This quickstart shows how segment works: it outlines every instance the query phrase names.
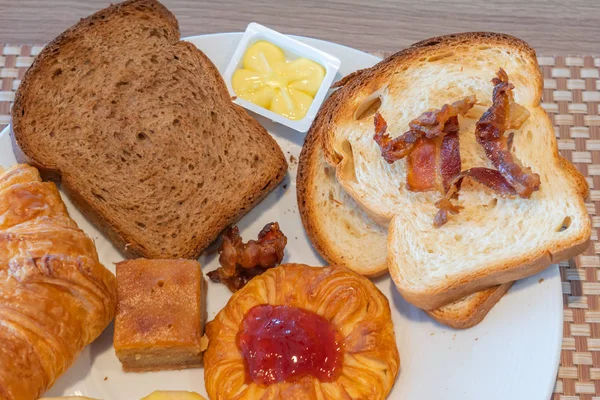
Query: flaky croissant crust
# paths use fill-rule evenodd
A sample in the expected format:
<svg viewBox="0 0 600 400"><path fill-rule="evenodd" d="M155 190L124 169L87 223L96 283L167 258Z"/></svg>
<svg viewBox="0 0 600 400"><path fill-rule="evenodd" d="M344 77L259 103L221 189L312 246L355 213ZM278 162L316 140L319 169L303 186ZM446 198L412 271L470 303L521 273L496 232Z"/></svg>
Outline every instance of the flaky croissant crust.
<svg viewBox="0 0 600 400"><path fill-rule="evenodd" d="M98 337L114 316L116 300L116 284L114 276L100 264L93 241L71 219L54 184L42 182L36 169L27 165L17 165L0 175L0 400L34 400L44 393L71 364L84 347Z"/></svg>
<svg viewBox="0 0 600 400"><path fill-rule="evenodd" d="M206 327L210 345L205 355L205 385L211 399L283 399L287 400L304 399L384 399L393 385L400 365L388 300L369 280L343 267L311 267L299 264L287 264L270 270L252 280L238 292L234 293L227 304ZM281 382L264 387L253 383L247 384L243 360L236 344L236 336L245 314L253 307L260 304L281 305L304 308L327 318L344 337L344 351L342 371L338 379L332 382L321 382L316 378L308 376L294 382Z"/></svg>

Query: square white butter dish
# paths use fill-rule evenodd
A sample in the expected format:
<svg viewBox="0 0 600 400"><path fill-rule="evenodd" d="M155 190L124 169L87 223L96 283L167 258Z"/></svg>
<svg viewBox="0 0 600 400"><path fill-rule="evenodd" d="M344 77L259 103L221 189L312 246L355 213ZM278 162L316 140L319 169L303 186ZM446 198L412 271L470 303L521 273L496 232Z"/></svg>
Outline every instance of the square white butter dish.
<svg viewBox="0 0 600 400"><path fill-rule="evenodd" d="M340 60L329 54L278 32L256 23L250 23L238 45L227 67L223 76L231 95L235 98L234 102L247 109L300 132L308 131L334 80L340 66ZM325 70L325 76L305 116L299 120L293 120L241 98L237 97L232 85L232 77L236 70L242 67L244 56L248 48L257 42L263 40L269 42L283 50L286 59L291 60L299 58L305 58L320 64Z"/></svg>

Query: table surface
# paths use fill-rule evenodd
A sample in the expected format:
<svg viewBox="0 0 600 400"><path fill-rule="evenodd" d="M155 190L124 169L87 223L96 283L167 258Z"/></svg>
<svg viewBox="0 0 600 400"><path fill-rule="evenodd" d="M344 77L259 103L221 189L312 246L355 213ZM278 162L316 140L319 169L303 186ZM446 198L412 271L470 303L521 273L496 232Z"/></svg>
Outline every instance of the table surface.
<svg viewBox="0 0 600 400"><path fill-rule="evenodd" d="M183 36L220 32L243 31L249 22L255 21L286 33L310 36L339 43L366 51L396 51L422 39L449 33L465 31L492 31L508 33L528 41L541 55L600 55L598 40L600 33L600 0L463 0L445 1L381 0L374 2L359 0L335 0L324 2L317 0L257 0L253 1L237 0L210 1L188 0L163 0L163 2L178 18ZM26 44L47 42L78 20L109 4L110 0L0 0L0 43Z"/></svg>

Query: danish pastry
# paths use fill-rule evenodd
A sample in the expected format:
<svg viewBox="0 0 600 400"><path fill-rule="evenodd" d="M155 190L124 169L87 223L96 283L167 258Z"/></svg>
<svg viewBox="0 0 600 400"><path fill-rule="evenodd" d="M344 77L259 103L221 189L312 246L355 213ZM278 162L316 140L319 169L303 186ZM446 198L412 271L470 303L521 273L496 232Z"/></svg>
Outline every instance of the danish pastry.
<svg viewBox="0 0 600 400"><path fill-rule="evenodd" d="M376 399L384 399L393 385L400 363L388 301L384 295L367 279L343 267L313 267L297 264L287 264L269 270L251 280L245 287L233 294L228 303L207 326L209 345L204 361L206 390L211 399Z"/></svg>

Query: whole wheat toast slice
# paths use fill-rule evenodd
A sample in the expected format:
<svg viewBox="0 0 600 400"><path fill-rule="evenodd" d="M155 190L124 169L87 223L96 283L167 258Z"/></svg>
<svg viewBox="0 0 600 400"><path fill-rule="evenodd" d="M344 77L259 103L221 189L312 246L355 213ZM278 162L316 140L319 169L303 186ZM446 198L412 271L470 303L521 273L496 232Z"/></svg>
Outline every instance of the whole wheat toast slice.
<svg viewBox="0 0 600 400"><path fill-rule="evenodd" d="M325 162L321 143L314 130L308 133L300 156L296 181L298 202L301 218L306 231L315 248L327 262L333 265L342 265L370 278L387 273L387 228L379 226L363 212L337 181L335 177L335 169ZM434 310L426 311L429 315L440 323L456 329L464 329L472 327L482 321L490 310L511 287L513 283L506 283L467 296L455 302Z"/></svg>
<svg viewBox="0 0 600 400"><path fill-rule="evenodd" d="M281 149L265 129L241 108L233 104L219 72L210 60L192 44L181 40L176 18L163 6L155 0L134 0L110 6L77 23L45 47L26 74L18 90L12 111L13 139L28 161L40 169L44 176L62 180L62 187L85 215L102 228L112 241L130 257L143 256L147 258L195 258L227 226L235 222L270 192L282 179L287 171L287 164Z"/></svg>
<svg viewBox="0 0 600 400"><path fill-rule="evenodd" d="M336 96L331 98L320 111L328 115L312 128L325 138L323 145L327 162L336 169L336 179L367 214L380 224L389 224L388 267L399 291L408 301L423 309L434 309L472 293L537 273L551 264L578 254L587 247L591 232L591 222L584 205L582 194L587 192L587 183L577 171L559 156L551 122L540 104L542 80L534 51L525 43L510 36L488 33L466 33L435 38L418 43L347 80ZM476 183L464 182L458 202L463 209L440 228L434 228L432 222L437 210L435 203L441 196L435 192L411 192L406 187L406 160L386 163L374 139L373 114L375 108L387 121L389 134L393 138L408 130L408 122L424 112L475 94L478 103L464 118L459 116L462 171L471 167L492 167L482 148L475 140L475 123L490 106L493 87L491 81L500 68L504 69L515 86L515 101L529 111L530 117L514 134L513 154L541 177L541 188L529 198L501 197Z"/></svg>

